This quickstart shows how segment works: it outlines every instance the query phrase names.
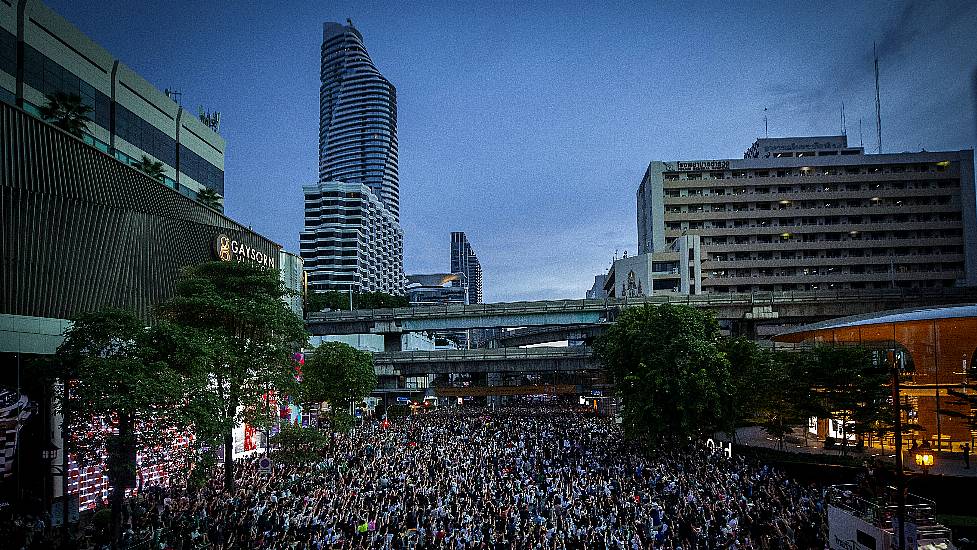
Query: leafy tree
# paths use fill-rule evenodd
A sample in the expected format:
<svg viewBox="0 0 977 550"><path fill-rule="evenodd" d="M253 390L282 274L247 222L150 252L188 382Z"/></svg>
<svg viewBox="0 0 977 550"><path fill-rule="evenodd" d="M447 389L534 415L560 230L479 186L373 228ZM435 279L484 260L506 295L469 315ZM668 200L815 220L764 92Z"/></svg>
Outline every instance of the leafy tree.
<svg viewBox="0 0 977 550"><path fill-rule="evenodd" d="M811 390L806 367L803 361L797 361L798 355L786 352L775 353L764 349L761 353L761 369L757 372L759 385L757 389L759 406L755 412L755 421L770 435L778 438L780 449L784 447L784 437L799 426L806 427L806 423L813 411L810 400Z"/></svg>
<svg viewBox="0 0 977 550"><path fill-rule="evenodd" d="M62 92L46 95L47 103L39 109L41 117L46 121L59 128L79 138L83 137L83 132L88 130L88 124L92 119L88 116L94 109L83 103L79 94L69 94Z"/></svg>
<svg viewBox="0 0 977 550"><path fill-rule="evenodd" d="M197 200L202 204L214 210L222 212L223 210L220 200L220 195L212 189L208 188L205 188L197 193Z"/></svg>
<svg viewBox="0 0 977 550"><path fill-rule="evenodd" d="M143 155L140 160L131 164L132 167L142 172L151 178L160 182L164 182L164 166L162 162L158 161L154 161L146 155Z"/></svg>
<svg viewBox="0 0 977 550"><path fill-rule="evenodd" d="M368 395L376 387L377 381L371 352L358 350L341 342L324 342L307 355L302 370L301 395L304 402L321 404L326 401L330 406L328 414L320 407L320 419L327 416L331 426L335 429L343 414L347 415L351 406Z"/></svg>
<svg viewBox="0 0 977 550"><path fill-rule="evenodd" d="M354 307L358 309L379 309L409 307L409 301L407 297L378 292L367 292L354 295Z"/></svg>
<svg viewBox="0 0 977 550"><path fill-rule="evenodd" d="M349 294L345 292L339 292L333 291L321 292L313 290L309 290L306 296L305 310L308 312L317 312L327 310L345 310L350 309Z"/></svg>
<svg viewBox="0 0 977 550"><path fill-rule="evenodd" d="M287 293L275 271L243 262L210 262L190 268L179 281L175 295L160 308L161 316L193 332L201 356L205 358L208 383L201 391L209 394L208 402L217 404L216 416L220 418L224 450L225 487L232 491L234 476L232 427L236 421L245 421L259 426L268 421L262 396L271 388L289 394L295 385L293 351L305 345L308 336L301 321L281 299Z"/></svg>
<svg viewBox="0 0 977 550"><path fill-rule="evenodd" d="M762 347L752 340L742 338L724 339L721 346L730 362L734 394L732 410L736 425L761 425L772 437L777 437L782 448L784 436L792 432L794 427L805 425L810 412L809 396L810 386L804 361L797 361L798 354L778 352Z"/></svg>
<svg viewBox="0 0 977 550"><path fill-rule="evenodd" d="M719 333L718 324L710 313L690 307L667 304L655 307L647 305L625 309L614 325L595 343L595 352L612 376L623 403L625 428L630 434L653 444L666 440L680 441L719 429L729 430L733 420L729 404L732 387L728 360L717 346Z"/></svg>
<svg viewBox="0 0 977 550"><path fill-rule="evenodd" d="M353 292L352 297L352 308L357 309L379 309L409 307L409 301L407 297L378 292L367 292L363 293ZM325 310L348 310L350 306L350 294L346 291L327 291L323 292L311 291L306 295L306 310L310 312L317 312Z"/></svg>
<svg viewBox="0 0 977 550"><path fill-rule="evenodd" d="M854 422L856 434L878 429L891 420L891 405L886 404L889 398L887 385L889 377L884 370L875 368L871 350L857 346L819 345L804 353L811 384L813 388L812 407L817 416L834 418L842 422L842 438L843 444L851 434L847 433L849 425ZM842 448L847 453L847 444Z"/></svg>
<svg viewBox="0 0 977 550"><path fill-rule="evenodd" d="M329 436L320 430L313 428L306 428L295 425L284 425L278 433L272 437L272 442L278 449L272 454L276 460L282 463L298 465L313 462L319 460L322 450L329 446L330 440Z"/></svg>
<svg viewBox="0 0 977 550"><path fill-rule="evenodd" d="M734 392L732 398L731 411L734 421L737 426L754 424L763 405L762 398L766 389L764 382L770 366L770 353L752 340L741 338L728 338L721 340L720 347L730 364L731 381Z"/></svg>
<svg viewBox="0 0 977 550"><path fill-rule="evenodd" d="M86 462L100 458L102 449L106 451L108 476L111 488L113 540L116 544L121 535L121 516L125 489L134 486L136 474L136 454L139 449L149 450L163 445L166 431L183 424L180 412L185 394L183 375L170 367L166 357L173 350L156 346L167 339L157 336L168 328L150 329L135 315L128 311L111 309L79 317L67 332L58 354L66 368L69 386L68 399L59 405L68 422L68 433L76 435L66 441L67 449L76 453ZM104 431L96 428L100 425L105 426Z"/></svg>

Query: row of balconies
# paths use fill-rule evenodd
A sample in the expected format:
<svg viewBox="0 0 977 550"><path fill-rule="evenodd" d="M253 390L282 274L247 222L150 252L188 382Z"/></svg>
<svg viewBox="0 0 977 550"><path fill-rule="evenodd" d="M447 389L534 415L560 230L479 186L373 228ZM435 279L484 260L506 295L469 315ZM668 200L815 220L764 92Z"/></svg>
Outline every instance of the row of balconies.
<svg viewBox="0 0 977 550"><path fill-rule="evenodd" d="M666 179L664 171L661 177L665 185L677 185L728 186L733 187L750 186L787 185L792 183L807 184L816 179L833 180L844 182L891 181L959 177L958 163L954 160L948 168L941 168L933 164L930 169L923 171L891 171L891 164L877 171L872 169L878 166L861 165L857 166L858 173L849 173L844 166L811 167L808 171L792 167L773 167L758 170L768 172L768 176L757 176L747 172L739 172L735 175L726 173L720 178L712 177L709 171L683 173L678 174L699 174L699 179ZM784 171L784 175L778 175L778 171Z"/></svg>
<svg viewBox="0 0 977 550"><path fill-rule="evenodd" d="M955 213L959 214L961 210L959 203L955 201L949 204L915 205L890 205L851 207L840 207L845 213L828 212L824 211L835 209L815 208L778 208L767 210L759 209L739 210L711 210L678 212L665 210L664 215L664 222L685 221L732 220L736 219L755 220L760 217L779 218L819 217L856 216L877 216L911 214L934 214L944 212Z"/></svg>
<svg viewBox="0 0 977 550"><path fill-rule="evenodd" d="M712 204L750 203L763 202L778 203L782 200L796 201L809 200L817 201L851 199L866 199L871 200L875 198L883 199L908 200L915 197L927 197L944 196L953 198L959 196L959 185L950 188L908 189L872 189L853 191L848 190L812 192L812 191L752 193L717 195L706 194L702 195L670 195L666 193L663 197L665 205Z"/></svg>
<svg viewBox="0 0 977 550"><path fill-rule="evenodd" d="M789 251L794 250L827 250L827 246L836 247L838 243L826 241L814 242L800 242L792 240L767 243L752 242L742 243L729 242L725 244L709 243L703 242L703 248L707 247L710 252ZM900 247L949 246L962 247L962 236L957 237L914 239L888 239L882 243L889 248ZM850 249L854 248L868 249L880 247L879 242L875 241L851 241L846 243L846 248Z"/></svg>
<svg viewBox="0 0 977 550"><path fill-rule="evenodd" d="M755 225L740 227L680 229L666 227L665 236L676 238L688 233L704 236L774 235L791 239L795 238L795 234L838 235L837 243L843 240L887 240L895 237L885 234L897 231L909 238L928 238L920 235L912 236L904 234L909 231L942 230L960 230L962 221L947 221L945 222L915 222L852 224L822 225L762 226ZM886 236L865 236L864 233L884 233ZM853 231L859 238L852 238Z"/></svg>
<svg viewBox="0 0 977 550"><path fill-rule="evenodd" d="M720 260L713 257L702 260L701 264L703 271L707 269L765 268L788 267L794 267L801 263L808 265L826 266L837 265L879 265L888 266L893 265L945 263L958 263L964 261L964 256L960 254L928 254L904 256L894 255L870 256L819 257L814 258L806 257L771 259L734 259Z"/></svg>
<svg viewBox="0 0 977 550"><path fill-rule="evenodd" d="M702 286L711 285L740 285L800 283L809 283L813 282L826 283L889 281L915 281L944 280L955 280L963 277L963 270L910 273L894 273L890 272L857 274L847 273L839 273L811 275L780 275L762 276L758 275L742 276L713 276L704 270Z"/></svg>

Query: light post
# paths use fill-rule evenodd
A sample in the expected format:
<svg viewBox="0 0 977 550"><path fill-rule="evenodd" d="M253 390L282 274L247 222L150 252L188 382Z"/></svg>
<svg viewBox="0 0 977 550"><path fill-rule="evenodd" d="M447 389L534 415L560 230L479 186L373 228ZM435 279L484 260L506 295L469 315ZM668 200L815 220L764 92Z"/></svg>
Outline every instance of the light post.
<svg viewBox="0 0 977 550"><path fill-rule="evenodd" d="M914 457L915 462L923 471L926 475L935 462L935 457L931 449L929 442L924 440L923 445L914 445L911 451Z"/></svg>
<svg viewBox="0 0 977 550"><path fill-rule="evenodd" d="M888 357L891 369L894 415L894 424L896 455L897 483L897 504L898 528L899 532L898 537L899 542L898 550L905 550L905 528L906 484L905 473L903 468L901 410L900 401L899 370L895 358L895 352L889 352Z"/></svg>
<svg viewBox="0 0 977 550"><path fill-rule="evenodd" d="M46 509L50 511L52 502L53 484L54 477L61 477L63 490L62 498L61 517L61 528L62 544L64 545L68 538L69 504L69 496L67 492L67 471L60 466L55 465L55 461L58 457L60 449L53 441L48 441L41 450L42 459L48 462L48 475L45 476L45 499Z"/></svg>

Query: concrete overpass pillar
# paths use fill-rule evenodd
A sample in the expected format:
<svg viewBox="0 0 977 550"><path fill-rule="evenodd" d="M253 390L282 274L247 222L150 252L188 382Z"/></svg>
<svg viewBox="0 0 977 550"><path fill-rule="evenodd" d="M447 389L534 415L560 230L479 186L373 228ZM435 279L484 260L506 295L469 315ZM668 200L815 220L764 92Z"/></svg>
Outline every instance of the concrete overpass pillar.
<svg viewBox="0 0 977 550"><path fill-rule="evenodd" d="M400 333L383 333L384 345L384 352L396 352L403 351L402 334Z"/></svg>
<svg viewBox="0 0 977 550"><path fill-rule="evenodd" d="M500 386L502 382L502 373L493 373L491 372L486 374L486 386L493 387ZM501 406L503 401L501 396L491 396L487 396L487 405L496 407Z"/></svg>

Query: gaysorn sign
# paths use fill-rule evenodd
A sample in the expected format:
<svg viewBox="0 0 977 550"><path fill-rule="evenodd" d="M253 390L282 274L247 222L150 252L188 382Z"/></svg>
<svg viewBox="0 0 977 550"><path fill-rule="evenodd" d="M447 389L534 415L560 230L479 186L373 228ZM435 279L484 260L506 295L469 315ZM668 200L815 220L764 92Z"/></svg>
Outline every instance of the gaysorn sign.
<svg viewBox="0 0 977 550"><path fill-rule="evenodd" d="M246 244L233 239L224 234L220 234L215 238L213 251L216 258L222 261L233 261L253 263L269 268L275 268L274 260L268 255Z"/></svg>
<svg viewBox="0 0 977 550"><path fill-rule="evenodd" d="M677 171L688 171L711 170L725 170L729 169L729 160L707 160L705 161L689 161L685 162L681 161L677 162Z"/></svg>

